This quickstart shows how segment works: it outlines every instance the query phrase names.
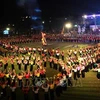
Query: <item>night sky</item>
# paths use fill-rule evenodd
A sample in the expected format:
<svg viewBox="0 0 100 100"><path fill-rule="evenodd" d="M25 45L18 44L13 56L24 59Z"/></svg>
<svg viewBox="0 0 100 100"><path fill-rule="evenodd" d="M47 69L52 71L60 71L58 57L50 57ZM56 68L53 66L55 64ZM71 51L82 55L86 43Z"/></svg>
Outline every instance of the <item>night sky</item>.
<svg viewBox="0 0 100 100"><path fill-rule="evenodd" d="M82 16L84 14L90 14L99 13L100 9L100 0L37 0L39 8L42 10L41 16L44 18L51 17L62 17L73 16L77 17L78 16ZM1 24L2 23L6 23L7 21L10 22L10 21L12 22L17 20L18 18L19 17L27 14L26 9L25 11L25 7L21 7L21 5L19 8L18 4L17 6L18 0L4 0L4 5L2 9L0 10L3 11L3 12L0 17ZM1 3L0 3L1 6L3 4ZM21 0L24 1L26 0Z"/></svg>

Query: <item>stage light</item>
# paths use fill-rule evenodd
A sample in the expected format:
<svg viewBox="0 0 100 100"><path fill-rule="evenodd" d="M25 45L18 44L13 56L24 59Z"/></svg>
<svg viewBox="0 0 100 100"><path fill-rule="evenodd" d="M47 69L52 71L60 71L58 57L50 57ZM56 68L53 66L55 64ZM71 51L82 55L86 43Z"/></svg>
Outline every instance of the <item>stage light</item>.
<svg viewBox="0 0 100 100"><path fill-rule="evenodd" d="M78 25L74 25L74 27L78 27Z"/></svg>
<svg viewBox="0 0 100 100"><path fill-rule="evenodd" d="M32 16L32 20L37 20L38 18L36 16Z"/></svg>
<svg viewBox="0 0 100 100"><path fill-rule="evenodd" d="M37 20L41 19L41 17L33 16L32 15L32 20Z"/></svg>
<svg viewBox="0 0 100 100"><path fill-rule="evenodd" d="M68 23L64 26L69 29L72 27L72 24L70 23Z"/></svg>
<svg viewBox="0 0 100 100"><path fill-rule="evenodd" d="M42 21L43 24L46 22Z"/></svg>
<svg viewBox="0 0 100 100"><path fill-rule="evenodd" d="M28 18L28 16L25 17Z"/></svg>
<svg viewBox="0 0 100 100"><path fill-rule="evenodd" d="M83 16L86 20L88 16L86 15Z"/></svg>
<svg viewBox="0 0 100 100"><path fill-rule="evenodd" d="M5 29L9 31L10 29L11 28L7 28Z"/></svg>
<svg viewBox="0 0 100 100"><path fill-rule="evenodd" d="M36 7L35 12L41 12L41 11L38 7L37 9Z"/></svg>
<svg viewBox="0 0 100 100"><path fill-rule="evenodd" d="M100 14L94 14L92 15L87 15L81 16L86 19L92 17L96 18L94 17L100 17Z"/></svg>
<svg viewBox="0 0 100 100"><path fill-rule="evenodd" d="M96 15L95 14L92 15L95 19Z"/></svg>

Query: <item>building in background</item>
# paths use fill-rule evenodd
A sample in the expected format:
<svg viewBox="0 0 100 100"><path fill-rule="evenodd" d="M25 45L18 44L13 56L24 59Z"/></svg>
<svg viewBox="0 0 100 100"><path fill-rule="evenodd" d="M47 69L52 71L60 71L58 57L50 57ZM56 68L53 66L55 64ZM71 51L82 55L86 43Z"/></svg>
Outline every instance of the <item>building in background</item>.
<svg viewBox="0 0 100 100"><path fill-rule="evenodd" d="M83 24L87 29L87 27L91 29L93 31L95 31L100 30L100 14L95 14L91 15L86 15L82 16L83 20Z"/></svg>

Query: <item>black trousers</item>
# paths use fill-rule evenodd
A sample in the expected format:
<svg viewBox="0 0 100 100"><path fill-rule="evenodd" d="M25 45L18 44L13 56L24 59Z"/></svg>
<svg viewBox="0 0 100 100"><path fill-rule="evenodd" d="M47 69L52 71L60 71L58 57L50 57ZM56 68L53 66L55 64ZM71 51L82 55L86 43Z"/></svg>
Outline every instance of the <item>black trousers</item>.
<svg viewBox="0 0 100 100"><path fill-rule="evenodd" d="M45 98L45 100L49 100L49 96L48 92L45 92L44 96Z"/></svg>
<svg viewBox="0 0 100 100"><path fill-rule="evenodd" d="M54 89L50 89L50 100L54 100Z"/></svg>
<svg viewBox="0 0 100 100"><path fill-rule="evenodd" d="M40 94L36 93L34 94L35 100L39 100L39 95Z"/></svg>

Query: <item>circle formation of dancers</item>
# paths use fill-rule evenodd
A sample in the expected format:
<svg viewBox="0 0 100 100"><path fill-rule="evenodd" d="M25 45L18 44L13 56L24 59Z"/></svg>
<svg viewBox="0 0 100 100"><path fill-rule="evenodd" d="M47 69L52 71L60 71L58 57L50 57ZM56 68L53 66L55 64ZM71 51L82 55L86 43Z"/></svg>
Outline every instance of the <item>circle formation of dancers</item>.
<svg viewBox="0 0 100 100"><path fill-rule="evenodd" d="M22 89L24 89L29 86L32 87L33 91L37 93L39 93L37 91L41 88L45 90L45 92L48 92L50 88L51 94L51 98L53 98L54 97L52 93L54 92L54 88L56 87L56 95L59 96L62 90L67 89L67 86L78 86L76 85L82 86L82 77L84 80L85 76L85 73L90 71L89 70L97 71L97 78L100 79L100 47L98 46L92 46L88 48L82 48L84 49L79 48L79 50L67 50L67 52L62 51L58 48L54 50L55 49L48 49L37 47L39 48L31 48L25 47L11 46L12 50L12 52L5 52L7 53L3 56L1 56L0 65L0 66L2 70L0 70L0 84L3 85L11 86L12 88L19 87ZM48 78L46 74L47 70L47 67L49 67L53 69L58 71L58 74ZM5 47L8 44L3 44L4 49Z"/></svg>

